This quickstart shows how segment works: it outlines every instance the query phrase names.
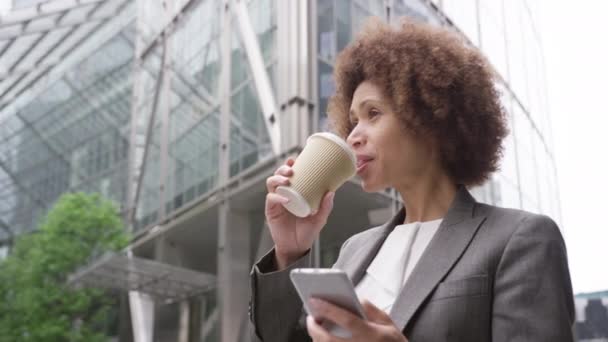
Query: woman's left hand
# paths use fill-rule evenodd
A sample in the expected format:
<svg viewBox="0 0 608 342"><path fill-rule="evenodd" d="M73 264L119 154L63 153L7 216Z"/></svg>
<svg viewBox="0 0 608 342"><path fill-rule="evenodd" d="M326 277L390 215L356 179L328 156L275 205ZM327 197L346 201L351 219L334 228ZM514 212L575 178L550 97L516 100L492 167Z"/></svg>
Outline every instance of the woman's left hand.
<svg viewBox="0 0 608 342"><path fill-rule="evenodd" d="M407 340L400 330L394 324L390 317L384 312L366 300L362 301L362 305L366 315L367 321L362 319L348 311L330 303L319 299L314 298L310 300L309 304L315 308L315 311L319 317L307 316L307 327L310 337L316 342L331 342L354 341L368 342L372 341L393 342L407 342ZM346 340L335 336L331 334L320 325L316 320L328 320L350 331L352 335L351 339Z"/></svg>

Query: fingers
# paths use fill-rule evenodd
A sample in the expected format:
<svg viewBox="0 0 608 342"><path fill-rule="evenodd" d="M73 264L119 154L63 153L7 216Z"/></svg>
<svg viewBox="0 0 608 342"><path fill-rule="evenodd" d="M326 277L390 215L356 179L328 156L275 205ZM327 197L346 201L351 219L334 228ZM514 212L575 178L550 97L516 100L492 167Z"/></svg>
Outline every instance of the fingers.
<svg viewBox="0 0 608 342"><path fill-rule="evenodd" d="M292 168L291 168L295 163L295 159L294 159L290 157L286 160L284 164L279 167L275 172L274 174L276 175L291 176L293 172Z"/></svg>
<svg viewBox="0 0 608 342"><path fill-rule="evenodd" d="M307 315L306 321L308 333L313 340L314 341L329 341L344 342L349 341L335 336L331 334L320 325L313 316Z"/></svg>
<svg viewBox="0 0 608 342"><path fill-rule="evenodd" d="M293 169L290 165L284 164L277 169L274 174L276 175L280 175L288 177L293 175Z"/></svg>
<svg viewBox="0 0 608 342"><path fill-rule="evenodd" d="M288 203L289 199L278 194L274 193L268 193L266 197L266 208L267 212L272 212L275 208L280 207L284 204Z"/></svg>
<svg viewBox="0 0 608 342"><path fill-rule="evenodd" d="M285 204L289 202L290 200L287 198L280 195L276 193L268 193L267 195L267 199L269 203L274 204L274 203L281 204Z"/></svg>
<svg viewBox="0 0 608 342"><path fill-rule="evenodd" d="M392 320L390 316L370 302L365 299L361 301L361 303L364 311L368 320L371 322L383 324L393 324Z"/></svg>
<svg viewBox="0 0 608 342"><path fill-rule="evenodd" d="M326 193L321 202L319 209L311 214L311 216L322 218L326 219L328 217L332 210L334 201L335 194L336 193L331 191Z"/></svg>
<svg viewBox="0 0 608 342"><path fill-rule="evenodd" d="M310 306L315 313L315 318L326 319L350 331L354 335L365 328L365 322L359 317L347 310L341 308L328 302L316 298L309 299Z"/></svg>
<svg viewBox="0 0 608 342"><path fill-rule="evenodd" d="M288 158L284 164L280 166L277 170L275 170L274 174L266 179L266 186L269 193L275 192L277 187L282 185L286 186L290 184L289 181L289 177L293 176L293 170L291 167L296 162L292 158Z"/></svg>
<svg viewBox="0 0 608 342"><path fill-rule="evenodd" d="M289 178L279 175L275 175L268 177L266 180L266 184L268 193L273 193L275 192L277 187L282 185L286 186L290 184L290 182Z"/></svg>

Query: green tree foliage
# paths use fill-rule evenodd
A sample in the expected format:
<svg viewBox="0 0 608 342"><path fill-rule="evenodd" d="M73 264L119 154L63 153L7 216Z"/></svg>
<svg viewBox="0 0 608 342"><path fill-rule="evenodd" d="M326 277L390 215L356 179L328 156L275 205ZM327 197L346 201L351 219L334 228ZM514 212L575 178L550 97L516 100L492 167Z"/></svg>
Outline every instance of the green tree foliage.
<svg viewBox="0 0 608 342"><path fill-rule="evenodd" d="M0 263L0 341L88 341L107 341L105 334L108 314L114 301L106 292L96 289L70 289L66 283L68 276L95 256L108 251L117 251L128 244L128 238L116 209L112 203L96 194L73 193L63 195L42 221L35 233L24 235L18 238L10 255Z"/></svg>

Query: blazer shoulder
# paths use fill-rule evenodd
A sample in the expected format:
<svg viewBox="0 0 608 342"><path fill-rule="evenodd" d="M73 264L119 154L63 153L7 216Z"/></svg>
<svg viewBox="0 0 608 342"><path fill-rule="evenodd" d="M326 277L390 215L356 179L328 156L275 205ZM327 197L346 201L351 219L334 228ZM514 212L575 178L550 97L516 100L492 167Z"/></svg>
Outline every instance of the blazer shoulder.
<svg viewBox="0 0 608 342"><path fill-rule="evenodd" d="M490 223L498 228L509 231L509 235L526 232L531 233L545 235L561 236L561 232L556 222L550 217L546 215L534 213L520 209L506 208L480 203L476 203L476 212L485 215Z"/></svg>

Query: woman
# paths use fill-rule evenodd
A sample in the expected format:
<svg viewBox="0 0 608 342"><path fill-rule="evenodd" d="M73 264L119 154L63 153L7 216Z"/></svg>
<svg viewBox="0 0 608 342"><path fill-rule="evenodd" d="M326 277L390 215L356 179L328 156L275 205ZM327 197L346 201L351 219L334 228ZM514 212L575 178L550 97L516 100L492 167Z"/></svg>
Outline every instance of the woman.
<svg viewBox="0 0 608 342"><path fill-rule="evenodd" d="M404 22L397 30L375 19L358 38L339 55L335 68L336 92L328 105L334 131L345 138L357 155L357 171L366 192L380 191L390 186L398 190L404 202L401 211L387 223L352 236L343 244L335 267L345 270L351 278L368 317L366 322L327 302L311 301L320 317L301 319L302 305L287 275L292 268L310 266L310 248L325 224L333 206L333 193L327 193L318 212L306 218L295 218L280 205L288 200L275 193L276 186L288 184L294 162L291 158L267 179L266 218L275 247L253 267L250 314L256 336L265 341L343 341L327 333L319 322L327 319L350 330L355 341L572 341L573 299L565 247L559 229L550 218L518 210L500 208L475 202L465 187L483 183L498 167L507 124L494 83L494 74L481 54L447 31L424 24Z"/></svg>

